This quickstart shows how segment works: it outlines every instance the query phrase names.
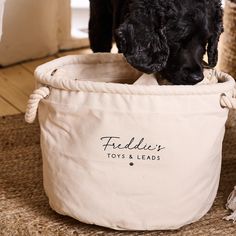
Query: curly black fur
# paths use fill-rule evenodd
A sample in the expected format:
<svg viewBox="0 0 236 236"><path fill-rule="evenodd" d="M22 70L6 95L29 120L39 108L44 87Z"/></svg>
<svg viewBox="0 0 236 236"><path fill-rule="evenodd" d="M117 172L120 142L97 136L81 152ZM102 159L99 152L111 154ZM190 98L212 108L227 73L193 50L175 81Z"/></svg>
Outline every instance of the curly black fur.
<svg viewBox="0 0 236 236"><path fill-rule="evenodd" d="M171 82L175 84L195 84L203 79L203 71L202 60L206 50L208 55L208 63L210 67L216 66L218 53L217 48L220 35L223 29L222 22L222 9L220 0L122 0L90 0L90 12L89 33L91 49L95 52L105 52L110 51L112 44L112 35L114 35L119 51L123 53L129 63L136 68L144 72L149 73L159 72Z"/></svg>

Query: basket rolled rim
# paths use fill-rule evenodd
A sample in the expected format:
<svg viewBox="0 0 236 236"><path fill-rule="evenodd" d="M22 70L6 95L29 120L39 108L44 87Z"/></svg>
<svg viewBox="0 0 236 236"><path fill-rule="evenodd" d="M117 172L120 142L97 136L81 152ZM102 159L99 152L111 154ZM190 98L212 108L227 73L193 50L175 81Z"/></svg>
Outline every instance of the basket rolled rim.
<svg viewBox="0 0 236 236"><path fill-rule="evenodd" d="M35 71L35 76L39 84L62 90L83 92L100 93L126 94L141 95L193 95L197 94L201 95L206 94L215 94L232 91L235 85L235 81L230 75L223 72L214 70L214 75L219 79L220 83L208 85L205 84L197 86L187 85L160 85L162 86L154 85L140 85L126 84L110 82L96 82L87 80L87 81L74 80L63 77L57 78L53 77L54 72L59 68L68 65L72 65L76 64L81 65L85 64L112 63L123 63L130 67L129 69L138 77L143 73L138 71L129 65L124 58L122 54L100 53L93 53L95 54L77 55L73 55L62 57L46 63L37 67Z"/></svg>

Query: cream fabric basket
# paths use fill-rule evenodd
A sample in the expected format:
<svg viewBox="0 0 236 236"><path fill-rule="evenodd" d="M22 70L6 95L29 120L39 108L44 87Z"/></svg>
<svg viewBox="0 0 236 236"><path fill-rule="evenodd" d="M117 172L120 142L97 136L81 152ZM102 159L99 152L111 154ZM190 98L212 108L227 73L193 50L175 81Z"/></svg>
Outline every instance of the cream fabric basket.
<svg viewBox="0 0 236 236"><path fill-rule="evenodd" d="M187 86L132 85L142 74L129 66L120 54L94 54L92 55L69 56L58 59L40 66L36 70L35 74L39 88L31 95L25 119L31 123L35 118L38 106L38 114L41 130L41 144L43 160L43 167L44 187L52 208L60 214L68 215L85 223L95 224L120 230L141 230L174 229L198 220L210 209L216 195L220 176L222 144L228 112L227 107L235 107L236 103L233 94L235 82L229 75L219 72L215 72L221 83L211 85Z"/></svg>

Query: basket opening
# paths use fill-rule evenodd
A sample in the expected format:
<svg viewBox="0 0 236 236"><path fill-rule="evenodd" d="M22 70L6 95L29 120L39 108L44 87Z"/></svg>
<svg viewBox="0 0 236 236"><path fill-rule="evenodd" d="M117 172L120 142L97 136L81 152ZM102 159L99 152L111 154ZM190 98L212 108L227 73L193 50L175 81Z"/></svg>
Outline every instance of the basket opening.
<svg viewBox="0 0 236 236"><path fill-rule="evenodd" d="M69 80L90 81L95 82L128 84L143 85L171 85L168 81L164 80L157 74L148 75L136 70L132 67L125 61L121 60L123 61L96 63L84 63L70 64L64 65L60 67L53 71L53 76L60 78L66 78ZM205 76L204 80L198 84L212 84L216 83L225 82L217 78L215 73L211 73L212 70L205 70L204 74Z"/></svg>
<svg viewBox="0 0 236 236"><path fill-rule="evenodd" d="M54 77L63 77L69 80L90 81L97 82L116 83L129 84L133 84L142 74L142 73L133 68L128 64L124 61L115 61L117 62L97 63L90 63L72 64L64 65L57 69L56 73L54 73Z"/></svg>

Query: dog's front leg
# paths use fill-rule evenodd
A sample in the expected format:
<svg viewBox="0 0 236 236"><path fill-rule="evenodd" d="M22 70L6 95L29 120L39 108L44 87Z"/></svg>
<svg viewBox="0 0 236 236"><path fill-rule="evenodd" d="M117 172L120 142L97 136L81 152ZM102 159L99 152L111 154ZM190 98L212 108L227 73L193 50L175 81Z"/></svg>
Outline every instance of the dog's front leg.
<svg viewBox="0 0 236 236"><path fill-rule="evenodd" d="M89 30L89 34L90 46L94 53L95 52L110 52L110 51L112 47L112 32L113 18L110 1L108 0L90 0L90 11Z"/></svg>

